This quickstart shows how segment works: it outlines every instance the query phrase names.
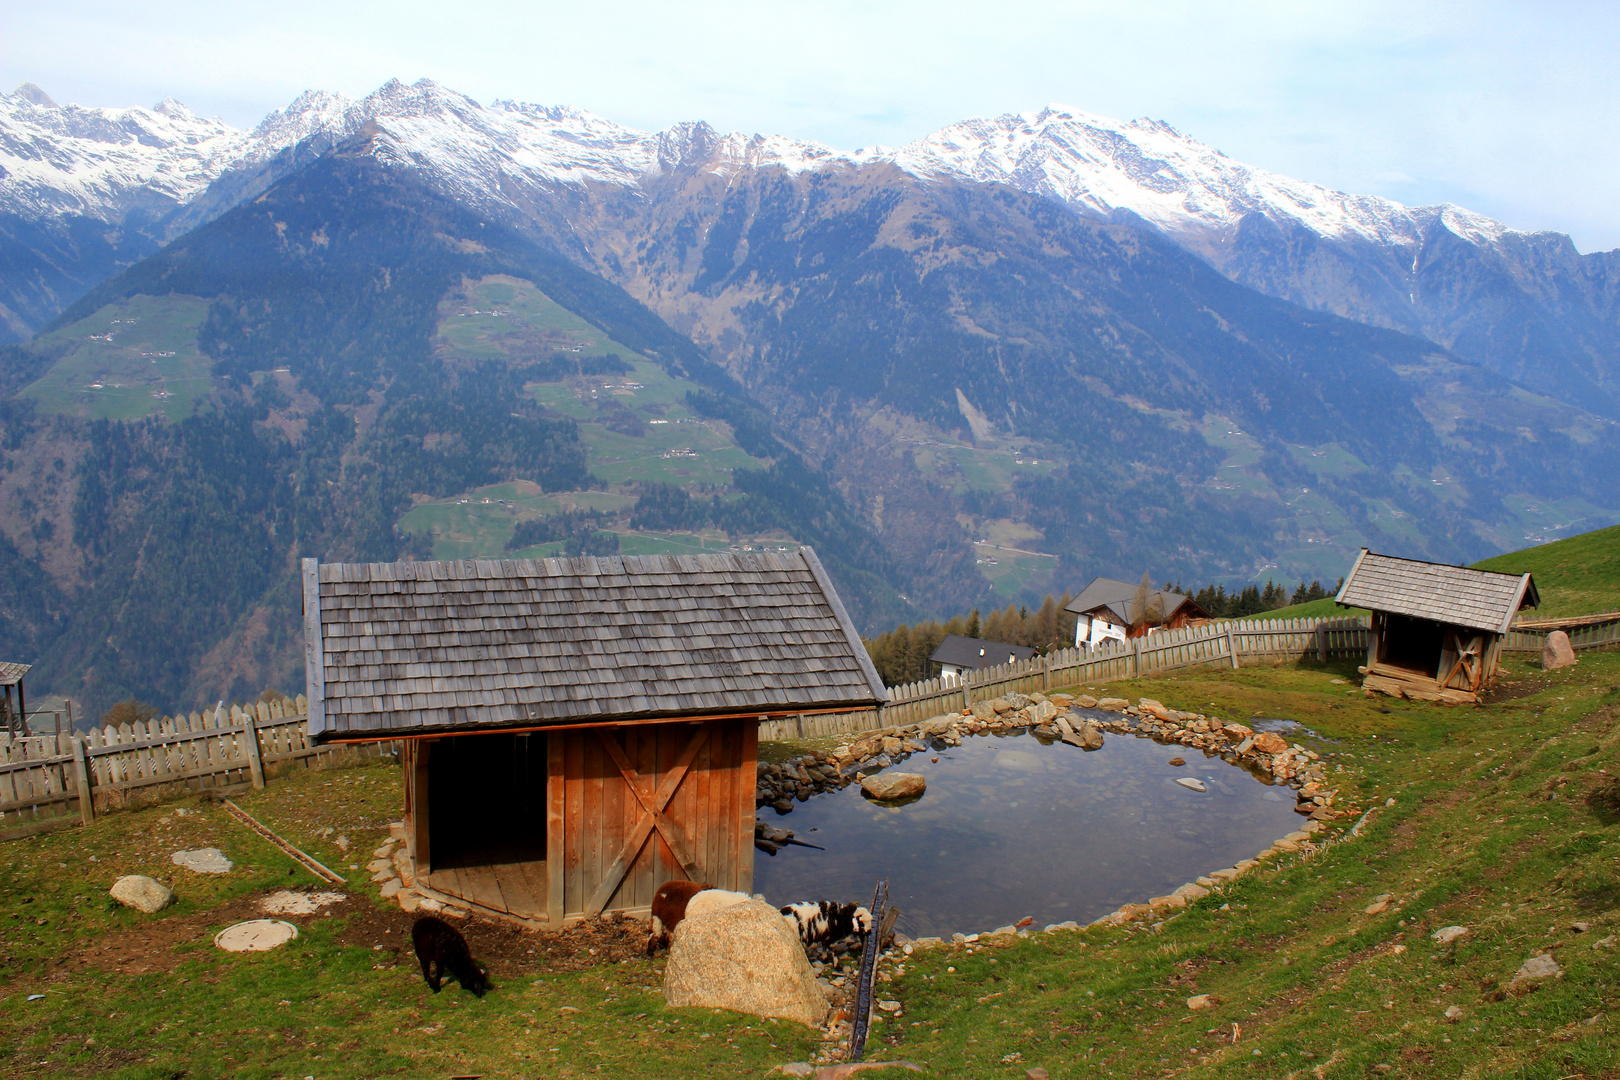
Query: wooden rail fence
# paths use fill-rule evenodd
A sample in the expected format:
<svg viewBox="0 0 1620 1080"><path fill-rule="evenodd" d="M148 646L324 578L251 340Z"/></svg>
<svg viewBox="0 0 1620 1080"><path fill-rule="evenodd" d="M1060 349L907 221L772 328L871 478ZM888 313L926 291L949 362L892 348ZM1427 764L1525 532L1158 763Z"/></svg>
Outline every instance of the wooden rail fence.
<svg viewBox="0 0 1620 1080"><path fill-rule="evenodd" d="M760 738L765 741L816 737L914 724L940 714L962 710L974 702L1012 691L1028 693L1066 686L1101 684L1161 672L1209 664L1238 668L1246 663L1366 657L1370 620L1365 616L1226 621L1161 632L1123 642L1111 642L1094 650L1062 649L1024 661L974 671L959 681L935 678L890 688L889 703L876 710L818 716L791 717L760 724ZM1620 621L1568 630L1572 645L1578 650L1620 642ZM1546 630L1510 630L1503 647L1512 652L1540 652L1545 642Z"/></svg>
<svg viewBox="0 0 1620 1080"><path fill-rule="evenodd" d="M1101 684L1166 671L1211 664L1237 668L1246 663L1366 656L1369 620L1364 617L1229 621L1164 631L1122 642L1109 642L1093 650L1061 649L1028 660L972 671L959 681L936 678L890 688L889 702L879 709L852 713L787 718L760 724L761 740L803 738L913 724L945 712L960 711L974 702L1012 691L1029 694L1065 686Z"/></svg>
<svg viewBox="0 0 1620 1080"><path fill-rule="evenodd" d="M392 744L320 747L307 738L307 706L302 695L294 700L229 707L105 728L77 736L67 732L25 737L0 737L0 839L11 839L81 822L88 825L97 813L128 804L137 793L164 785L185 785L197 791L264 787L267 771L288 763L312 763L338 754L376 756L392 751Z"/></svg>

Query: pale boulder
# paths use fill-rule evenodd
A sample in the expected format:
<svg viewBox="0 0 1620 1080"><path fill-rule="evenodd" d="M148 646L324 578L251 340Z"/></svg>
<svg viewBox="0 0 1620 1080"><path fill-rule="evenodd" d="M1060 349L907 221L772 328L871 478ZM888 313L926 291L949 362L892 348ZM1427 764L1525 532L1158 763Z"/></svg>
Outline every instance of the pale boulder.
<svg viewBox="0 0 1620 1080"><path fill-rule="evenodd" d="M1547 635L1542 652L1542 666L1544 670L1556 670L1574 666L1577 662L1577 658L1567 633L1561 630L1555 630Z"/></svg>
<svg viewBox="0 0 1620 1080"><path fill-rule="evenodd" d="M1115 697L1106 697L1097 701L1096 707L1103 710L1108 711L1120 712L1129 707L1129 703L1127 699Z"/></svg>
<svg viewBox="0 0 1620 1080"><path fill-rule="evenodd" d="M665 974L665 997L669 1006L725 1009L746 1014L792 1020L815 1028L821 1024L827 1012L827 1001L808 962L802 943L776 909L760 901L750 900L727 909L684 919L672 945Z"/></svg>
<svg viewBox="0 0 1620 1080"><path fill-rule="evenodd" d="M861 783L863 793L874 799L886 801L914 798L922 795L926 788L926 780L923 775L911 773L891 773L885 772L864 778Z"/></svg>
<svg viewBox="0 0 1620 1080"><path fill-rule="evenodd" d="M120 904L150 914L159 911L175 902L175 895L171 889L156 880L144 875L128 875L117 879L110 890L110 896Z"/></svg>

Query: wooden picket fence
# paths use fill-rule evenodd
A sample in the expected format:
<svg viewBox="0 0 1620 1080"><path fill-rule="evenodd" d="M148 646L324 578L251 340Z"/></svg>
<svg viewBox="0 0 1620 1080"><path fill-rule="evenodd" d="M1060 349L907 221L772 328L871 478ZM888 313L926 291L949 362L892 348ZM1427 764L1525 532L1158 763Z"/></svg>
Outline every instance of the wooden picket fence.
<svg viewBox="0 0 1620 1080"><path fill-rule="evenodd" d="M29 737L0 737L0 840L92 821L97 813L124 806L169 784L201 791L264 786L267 775L290 763L317 764L336 756L378 756L393 752L392 743L355 747L314 745L307 736L307 705L302 695L293 700L241 705L94 730L82 736L65 732Z"/></svg>
<svg viewBox="0 0 1620 1080"><path fill-rule="evenodd" d="M792 717L760 724L761 740L804 738L914 724L942 713L960 711L977 701L1014 691L1027 694L1066 686L1103 684L1161 672L1204 665L1239 667L1247 663L1357 657L1365 657L1370 623L1366 616L1229 621L1164 631L1122 642L1108 642L1091 651L1068 647L1026 660L966 673L960 681L935 678L889 688L889 702L879 709L818 716Z"/></svg>
<svg viewBox="0 0 1620 1080"><path fill-rule="evenodd" d="M1620 613L1616 613L1615 621L1600 624L1577 627L1566 630L1573 648L1577 650L1611 644L1620 643ZM1548 631L1511 629L1506 636L1504 647L1506 651L1529 652L1540 652L1544 646Z"/></svg>

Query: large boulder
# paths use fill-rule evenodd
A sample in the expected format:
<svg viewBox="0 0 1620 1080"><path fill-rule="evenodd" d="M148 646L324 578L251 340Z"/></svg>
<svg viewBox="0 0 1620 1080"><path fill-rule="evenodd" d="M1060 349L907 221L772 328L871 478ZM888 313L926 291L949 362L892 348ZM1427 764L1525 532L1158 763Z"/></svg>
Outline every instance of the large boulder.
<svg viewBox="0 0 1620 1080"><path fill-rule="evenodd" d="M764 1017L777 1017L819 1028L828 1010L827 1001L808 962L802 943L777 910L760 901L750 900L722 910L683 919L674 936L665 973L665 997L669 1006L719 1008Z"/></svg>
<svg viewBox="0 0 1620 1080"><path fill-rule="evenodd" d="M1555 630L1547 635L1542 652L1542 666L1544 670L1556 670L1573 666L1577 663L1577 657L1567 634L1561 630Z"/></svg>
<svg viewBox="0 0 1620 1080"><path fill-rule="evenodd" d="M159 911L175 902L175 895L171 889L156 880L144 875L128 875L117 879L110 890L111 897L120 904L149 914Z"/></svg>
<svg viewBox="0 0 1620 1080"><path fill-rule="evenodd" d="M923 775L912 773L890 773L886 772L867 777L861 781L862 792L871 798L885 801L907 799L918 797L924 793L927 781Z"/></svg>
<svg viewBox="0 0 1620 1080"><path fill-rule="evenodd" d="M1128 700L1116 697L1106 697L1097 701L1095 707L1102 710L1119 712L1125 710L1129 705Z"/></svg>

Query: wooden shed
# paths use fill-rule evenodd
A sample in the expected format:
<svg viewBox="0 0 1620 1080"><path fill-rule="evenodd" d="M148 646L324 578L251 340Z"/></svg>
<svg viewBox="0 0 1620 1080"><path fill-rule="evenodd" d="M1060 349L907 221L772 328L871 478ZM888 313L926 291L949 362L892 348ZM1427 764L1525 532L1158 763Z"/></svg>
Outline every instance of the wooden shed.
<svg viewBox="0 0 1620 1080"><path fill-rule="evenodd" d="M657 887L671 878L701 881L723 888L752 892L757 726L763 719L871 708L887 695L854 627L813 550L794 553L364 564L303 564L309 730L322 742L400 741L408 844L422 885L499 914L555 925L604 911L645 912Z"/></svg>
<svg viewBox="0 0 1620 1080"><path fill-rule="evenodd" d="M1505 636L1521 608L1539 606L1539 596L1530 573L1511 575L1376 554L1362 548L1335 599L1342 605L1372 609L1364 687L1397 696L1454 703L1473 703L1494 678Z"/></svg>

